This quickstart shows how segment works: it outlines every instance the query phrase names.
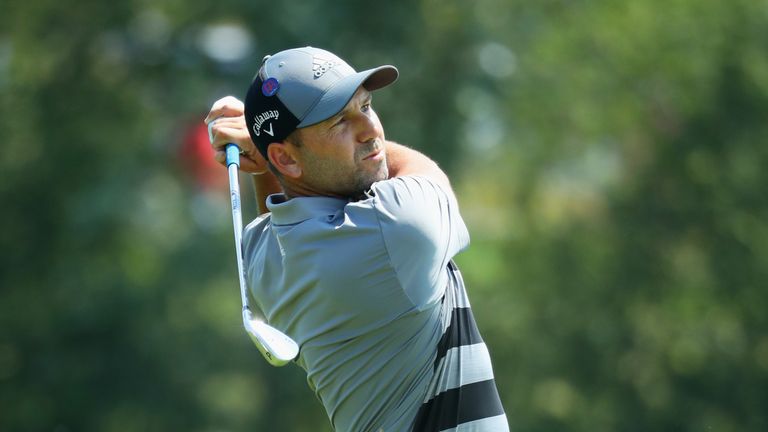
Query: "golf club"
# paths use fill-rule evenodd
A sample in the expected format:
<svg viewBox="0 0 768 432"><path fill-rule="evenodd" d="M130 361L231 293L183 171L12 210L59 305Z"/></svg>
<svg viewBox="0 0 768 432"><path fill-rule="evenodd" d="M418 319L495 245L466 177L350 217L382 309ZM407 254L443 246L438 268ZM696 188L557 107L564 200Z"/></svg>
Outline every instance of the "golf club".
<svg viewBox="0 0 768 432"><path fill-rule="evenodd" d="M241 295L243 323L248 334L268 363L274 366L282 366L293 360L297 356L299 349L297 343L289 337L261 320L255 318L250 308L249 301L247 294L242 252L242 222L238 173L240 164L239 159L240 150L234 143L226 144L226 163L228 171L237 263Z"/></svg>

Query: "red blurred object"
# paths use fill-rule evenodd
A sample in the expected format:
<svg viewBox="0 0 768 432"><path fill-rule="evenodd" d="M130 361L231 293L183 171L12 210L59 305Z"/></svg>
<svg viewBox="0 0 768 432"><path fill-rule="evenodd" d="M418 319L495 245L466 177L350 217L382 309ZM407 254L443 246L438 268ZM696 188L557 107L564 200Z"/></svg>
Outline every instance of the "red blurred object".
<svg viewBox="0 0 768 432"><path fill-rule="evenodd" d="M226 192L227 188L228 180L226 169L214 160L214 152L211 147L208 135L207 127L201 120L186 127L183 136L180 151L180 159L184 166L186 172L194 178L197 185L202 188L208 190L212 189Z"/></svg>

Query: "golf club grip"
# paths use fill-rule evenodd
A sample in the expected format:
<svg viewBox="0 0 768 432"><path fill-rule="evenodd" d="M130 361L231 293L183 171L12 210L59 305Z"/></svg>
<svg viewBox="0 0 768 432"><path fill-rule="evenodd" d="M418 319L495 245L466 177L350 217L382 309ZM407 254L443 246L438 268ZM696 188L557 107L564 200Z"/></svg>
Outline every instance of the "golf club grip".
<svg viewBox="0 0 768 432"><path fill-rule="evenodd" d="M240 150L237 145L232 143L228 143L225 148L226 154L226 165L228 168L231 164L235 164L239 169L240 164L239 158Z"/></svg>

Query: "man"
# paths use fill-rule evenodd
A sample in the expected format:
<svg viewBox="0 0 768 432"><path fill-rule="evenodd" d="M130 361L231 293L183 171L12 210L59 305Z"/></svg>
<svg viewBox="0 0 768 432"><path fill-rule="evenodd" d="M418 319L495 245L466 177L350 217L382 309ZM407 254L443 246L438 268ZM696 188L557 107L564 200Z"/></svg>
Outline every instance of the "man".
<svg viewBox="0 0 768 432"><path fill-rule="evenodd" d="M306 46L266 57L247 94L244 105L230 96L215 102L208 116L217 161L224 163L224 144L234 142L242 149L240 169L252 173L262 216L247 226L242 242L249 290L271 324L298 342L301 349L296 363L306 371L309 384L321 400L335 431L508 431L507 421L496 389L488 351L477 330L460 273L451 259L470 242L448 179L433 161L416 151L385 140L383 128L371 104L372 92L396 81L398 70L389 65L357 73L334 53Z"/></svg>

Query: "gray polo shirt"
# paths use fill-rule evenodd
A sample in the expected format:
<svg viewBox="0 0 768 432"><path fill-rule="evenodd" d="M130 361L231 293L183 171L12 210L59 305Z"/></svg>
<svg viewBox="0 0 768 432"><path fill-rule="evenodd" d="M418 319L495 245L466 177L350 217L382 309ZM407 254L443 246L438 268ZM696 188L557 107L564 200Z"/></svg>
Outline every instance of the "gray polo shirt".
<svg viewBox="0 0 768 432"><path fill-rule="evenodd" d="M247 225L243 239L247 278L252 296L271 324L293 338L301 346L297 364L306 370L308 383L322 402L335 429L341 431L405 431L410 429L419 410L434 391L437 347L446 330L451 313L445 309L444 297L452 276L448 266L454 255L469 244L469 237L453 194L425 177L405 176L374 183L367 199L353 202L327 197L303 197L286 200L283 195L270 195L267 204L270 212Z"/></svg>

